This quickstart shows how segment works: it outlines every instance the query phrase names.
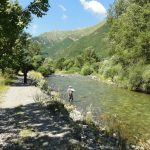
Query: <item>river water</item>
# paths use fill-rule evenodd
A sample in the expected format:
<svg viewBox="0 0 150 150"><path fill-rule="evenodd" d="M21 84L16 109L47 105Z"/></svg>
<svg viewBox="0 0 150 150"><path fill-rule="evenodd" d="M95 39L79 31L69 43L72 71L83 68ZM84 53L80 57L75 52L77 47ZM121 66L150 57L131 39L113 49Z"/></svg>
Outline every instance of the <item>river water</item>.
<svg viewBox="0 0 150 150"><path fill-rule="evenodd" d="M78 75L71 75L63 76L55 75L57 76L52 76L48 79L50 87L51 86L55 86L55 89L57 86L58 91L63 92L61 93L66 93L67 88L70 84L75 89L74 96L74 103L82 110L87 110L91 105L91 108L98 114L96 115L100 115L104 113L106 114L117 115L119 119L127 123L128 124L128 128L134 135L139 137L143 137L147 139L149 138L150 140L150 95L131 91L115 87L114 85L109 85L103 82L94 80L89 77L86 77Z"/></svg>

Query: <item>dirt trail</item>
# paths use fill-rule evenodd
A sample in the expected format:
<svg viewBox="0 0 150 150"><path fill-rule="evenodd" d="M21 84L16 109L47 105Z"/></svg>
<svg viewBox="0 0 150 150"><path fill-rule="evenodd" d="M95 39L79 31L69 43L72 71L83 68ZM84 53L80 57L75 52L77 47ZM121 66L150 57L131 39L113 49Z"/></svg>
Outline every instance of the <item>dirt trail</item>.
<svg viewBox="0 0 150 150"><path fill-rule="evenodd" d="M3 94L3 100L1 104L0 103L0 108L12 108L16 107L20 105L24 105L34 103L34 99L35 95L40 93L40 90L37 88L33 86L24 86L20 84L21 85L16 84L16 85L11 86L8 90L4 96Z"/></svg>
<svg viewBox="0 0 150 150"><path fill-rule="evenodd" d="M42 94L40 90L36 87L32 86L27 86L23 85L21 80L9 87L7 92L3 96L3 101L0 105L0 149L5 150L15 149L19 149L23 150L30 149L35 150L40 149L57 150L55 149L63 150L67 150L66 146L71 142L68 140L73 140L72 136L73 134L73 128L70 122L69 116L68 112L56 114L50 113L45 108L34 101L35 94Z"/></svg>

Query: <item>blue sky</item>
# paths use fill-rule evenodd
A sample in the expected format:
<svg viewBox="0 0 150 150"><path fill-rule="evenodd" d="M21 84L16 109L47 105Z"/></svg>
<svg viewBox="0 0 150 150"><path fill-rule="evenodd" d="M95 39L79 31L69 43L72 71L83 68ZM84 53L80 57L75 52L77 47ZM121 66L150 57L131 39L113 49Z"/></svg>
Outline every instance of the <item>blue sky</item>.
<svg viewBox="0 0 150 150"><path fill-rule="evenodd" d="M44 32L48 32L52 30L71 30L85 27L95 25L106 17L106 12L111 4L112 4L114 0L49 0L50 5L51 7L47 13L47 15L40 18L33 16L33 19L28 28L27 31L34 36L36 36ZM24 7L26 7L32 0L19 0L19 3Z"/></svg>

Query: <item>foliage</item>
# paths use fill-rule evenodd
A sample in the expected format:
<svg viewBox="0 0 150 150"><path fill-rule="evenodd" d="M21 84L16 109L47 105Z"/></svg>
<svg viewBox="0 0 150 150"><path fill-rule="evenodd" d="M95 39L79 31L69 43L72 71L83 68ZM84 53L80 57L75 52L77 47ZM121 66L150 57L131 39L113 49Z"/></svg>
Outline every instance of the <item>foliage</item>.
<svg viewBox="0 0 150 150"><path fill-rule="evenodd" d="M32 68L31 55L31 51L32 47L30 49L31 43L29 47L29 38L28 34L24 33L24 29L28 26L32 19L32 14L36 15L38 17L42 17L47 12L49 7L48 0L35 0L28 5L25 9L19 5L18 1L14 1L2 0L0 3L0 16L1 20L0 25L0 69L1 67L3 73L5 72L5 68L12 68L16 70L20 70L18 69L24 70L25 84L26 82L26 75L28 71ZM32 53L35 52L35 48Z"/></svg>
<svg viewBox="0 0 150 150"><path fill-rule="evenodd" d="M56 68L62 70L63 70L64 66L65 58L61 58L56 61L54 67L55 65L55 70Z"/></svg>
<svg viewBox="0 0 150 150"><path fill-rule="evenodd" d="M57 69L62 70L66 70L67 73L77 73L77 72L82 74L85 75L89 75L95 71L96 72L98 72L99 66L99 58L94 49L90 47L86 49L81 54L76 56L77 57L71 58L60 58L57 60L56 60L54 64L56 70Z"/></svg>
<svg viewBox="0 0 150 150"><path fill-rule="evenodd" d="M34 85L38 85L36 84L43 79L43 77L41 73L34 71L29 71L28 74L28 78L32 81L30 82Z"/></svg>
<svg viewBox="0 0 150 150"><path fill-rule="evenodd" d="M109 77L115 82L133 90L140 91L144 91L148 93L150 92L149 85L150 87L149 78L149 71L147 70L150 63L150 53L149 49L150 45L149 41L150 37L150 25L149 27L150 22L149 18L150 10L150 5L149 1L142 1L134 0L130 1L116 0L109 10L108 16L107 20L110 28L109 33L109 43L111 58L108 62L108 64L102 63L102 66L100 70L100 73L104 74L105 77Z"/></svg>
<svg viewBox="0 0 150 150"><path fill-rule="evenodd" d="M53 66L53 61L49 58L45 58L44 62L40 65L42 66L38 65L40 66L38 69L38 71L42 73L44 76L49 75L55 72L55 70Z"/></svg>
<svg viewBox="0 0 150 150"><path fill-rule="evenodd" d="M42 91L50 92L48 91L49 89L48 84L46 80L42 79L40 80L38 80L37 85Z"/></svg>
<svg viewBox="0 0 150 150"><path fill-rule="evenodd" d="M81 74L84 75L89 75L93 73L93 70L90 66L86 65L84 66L83 67L81 71Z"/></svg>
<svg viewBox="0 0 150 150"><path fill-rule="evenodd" d="M24 83L27 83L27 75L28 71L35 69L37 69L42 63L44 58L43 57L41 54L41 49L40 45L36 42L33 42L31 39L29 34L23 33L22 33L19 38L16 42L16 44L14 48L13 58L12 68L15 69L16 72L20 70L24 73Z"/></svg>
<svg viewBox="0 0 150 150"><path fill-rule="evenodd" d="M9 68L5 68L5 72L3 73L3 77L7 79L12 78L16 77L15 76L15 71L13 69Z"/></svg>

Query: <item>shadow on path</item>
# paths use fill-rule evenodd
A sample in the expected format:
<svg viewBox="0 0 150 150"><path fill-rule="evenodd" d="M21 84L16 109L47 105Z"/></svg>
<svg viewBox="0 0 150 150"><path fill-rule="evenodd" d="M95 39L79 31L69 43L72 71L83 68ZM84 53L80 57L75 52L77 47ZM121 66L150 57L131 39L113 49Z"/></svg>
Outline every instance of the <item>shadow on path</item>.
<svg viewBox="0 0 150 150"><path fill-rule="evenodd" d="M45 109L40 106L36 103L32 103L34 104L29 104L24 106L20 106L12 109L0 109L0 149L23 150L24 149L46 149L53 150L57 149L62 150L68 149L68 145L70 145L70 140L71 140L76 137L71 137L74 135L75 131L73 130L73 126L72 121L69 117L69 116L68 112L62 111L64 112L51 112L47 113ZM24 132L24 131L28 131L29 132L26 136ZM81 135L76 135L79 136Z"/></svg>

